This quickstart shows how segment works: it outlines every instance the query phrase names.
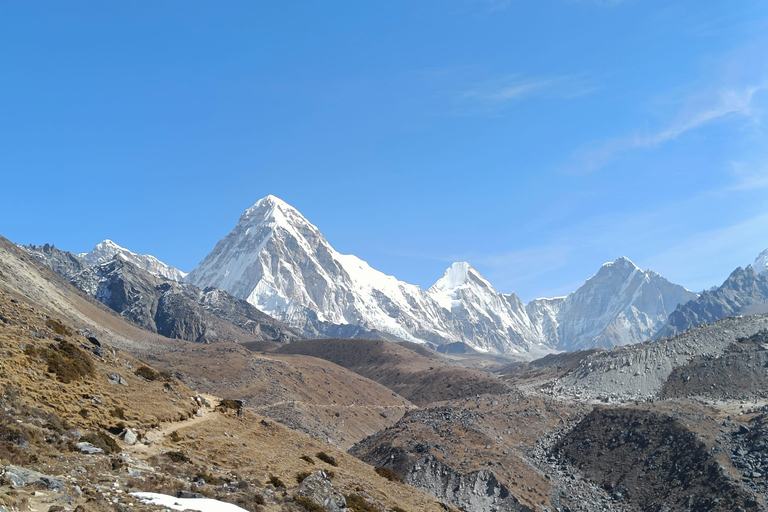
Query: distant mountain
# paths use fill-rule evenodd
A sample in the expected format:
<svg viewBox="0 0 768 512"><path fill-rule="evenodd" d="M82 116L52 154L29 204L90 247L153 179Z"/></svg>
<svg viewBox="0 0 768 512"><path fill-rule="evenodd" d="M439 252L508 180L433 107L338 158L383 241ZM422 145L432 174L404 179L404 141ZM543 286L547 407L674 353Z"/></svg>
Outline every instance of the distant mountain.
<svg viewBox="0 0 768 512"><path fill-rule="evenodd" d="M604 264L597 274L564 300L556 318L558 323L558 349L569 351L588 348L606 348L637 343L648 339L662 326L671 312L680 304L696 298L696 294L668 281L653 271L643 271L626 258L622 257L611 263Z"/></svg>
<svg viewBox="0 0 768 512"><path fill-rule="evenodd" d="M187 274L174 267L168 265L160 261L152 255L140 255L118 245L111 240L107 239L96 245L92 251L79 254L76 256L89 265L97 265L111 261L116 255L138 267L143 269L153 275L176 281L182 281Z"/></svg>
<svg viewBox="0 0 768 512"><path fill-rule="evenodd" d="M552 350L550 339L539 336L539 331L527 314L524 303L514 294L502 294L496 291L484 277L466 262L458 262L451 265L444 274L428 291L429 296L446 311L451 332L459 336L453 340L462 341L476 350L509 353L511 348L531 354L542 355Z"/></svg>
<svg viewBox="0 0 768 512"><path fill-rule="evenodd" d="M530 358L558 350L615 346L641 341L654 333L679 303L694 299L696 295L650 271L643 272L624 257L603 266L596 275L567 298L537 299L526 305L514 294L501 294L468 263L454 263L428 291L377 271L356 256L339 254L315 227L294 208L275 196L267 196L243 213L235 227L187 277L186 281L203 288L214 287L224 289L278 319L305 332L323 333L325 326L356 326L364 330L385 332L403 339L442 345L461 343L477 351Z"/></svg>
<svg viewBox="0 0 768 512"><path fill-rule="evenodd" d="M751 265L745 269L739 268L735 269L721 286L713 290L704 291L699 298L680 305L675 311L671 313L665 325L656 333L656 337L670 337L701 324L714 322L722 318L743 314L768 313L768 273L757 273ZM768 252L764 251L760 256L768 256Z"/></svg>
<svg viewBox="0 0 768 512"><path fill-rule="evenodd" d="M442 343L452 340L445 311L418 286L405 283L372 268L365 262L352 255L342 255L332 248L317 228L304 218L297 210L274 196L266 196L242 215L237 225L188 276L186 281L201 287L214 287L223 289L249 302L270 315L293 326L308 328L323 322L334 324L347 324L384 331L407 340L418 340Z"/></svg>
<svg viewBox="0 0 768 512"><path fill-rule="evenodd" d="M207 343L222 341L234 341L238 342L261 341L290 342L301 337L297 332L258 310L252 305L221 290L211 289L201 290L190 284L182 284L150 273L129 261L119 252L110 260L100 264L89 265L80 257L46 244L42 246L28 246L23 248L69 282L143 328L167 337Z"/></svg>

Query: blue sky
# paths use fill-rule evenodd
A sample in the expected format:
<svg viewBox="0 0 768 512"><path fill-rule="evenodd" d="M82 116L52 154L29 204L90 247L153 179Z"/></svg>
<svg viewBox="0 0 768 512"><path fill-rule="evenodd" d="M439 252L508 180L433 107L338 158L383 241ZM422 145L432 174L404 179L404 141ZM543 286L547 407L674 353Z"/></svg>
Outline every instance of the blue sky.
<svg viewBox="0 0 768 512"><path fill-rule="evenodd" d="M235 224L240 214L262 196L274 193L299 209L342 252L356 254L384 272L428 288L453 260L467 260L503 292L515 291L524 299L570 293L603 264L623 255L695 291L721 283L733 268L749 264L768 243L768 3L764 1L538 0L421 0L209 3L185 0L176 2L0 2L0 166L4 196L0 204L0 234L18 243L51 243L74 252L86 251L105 237L189 272Z"/></svg>

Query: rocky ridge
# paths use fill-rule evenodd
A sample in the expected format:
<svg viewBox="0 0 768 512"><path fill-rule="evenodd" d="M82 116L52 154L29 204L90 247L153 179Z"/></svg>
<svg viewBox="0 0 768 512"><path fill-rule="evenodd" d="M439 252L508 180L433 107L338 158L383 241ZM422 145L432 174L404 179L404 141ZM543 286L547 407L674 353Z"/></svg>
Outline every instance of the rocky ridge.
<svg viewBox="0 0 768 512"><path fill-rule="evenodd" d="M701 325L673 338L662 338L627 347L618 347L608 351L601 351L585 357L573 371L548 383L547 388L551 394L586 400L620 401L625 400L645 400L656 396L675 368L685 365L698 356L711 357L720 357L731 344L741 338L749 337L768 327L768 314L723 319L713 324Z"/></svg>
<svg viewBox="0 0 768 512"><path fill-rule="evenodd" d="M301 338L297 332L261 312L250 304L220 290L213 289L201 290L190 284L179 283L148 272L128 261L119 253L104 263L90 265L71 254L46 245L23 248L84 292L105 304L125 318L148 330L167 337L206 343L225 341L245 342L256 341L273 341L282 343Z"/></svg>
<svg viewBox="0 0 768 512"><path fill-rule="evenodd" d="M98 265L109 262L117 256L150 273L155 276L175 281L181 281L188 275L176 268L162 262L152 255L140 255L120 246L108 239L106 239L95 246L90 252L78 254L77 257L89 265Z"/></svg>
<svg viewBox="0 0 768 512"><path fill-rule="evenodd" d="M744 269L740 268L735 269L721 286L713 290L704 291L697 299L681 304L671 313L665 325L657 332L656 337L669 337L701 324L714 322L722 318L742 314L768 313L768 273L758 273L751 265ZM755 263L758 264L765 251Z"/></svg>

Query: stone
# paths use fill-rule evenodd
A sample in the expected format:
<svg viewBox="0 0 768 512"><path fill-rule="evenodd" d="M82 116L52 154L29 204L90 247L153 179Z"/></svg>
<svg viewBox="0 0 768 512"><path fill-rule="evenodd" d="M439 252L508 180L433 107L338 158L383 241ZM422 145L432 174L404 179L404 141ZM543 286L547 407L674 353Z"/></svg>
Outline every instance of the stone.
<svg viewBox="0 0 768 512"><path fill-rule="evenodd" d="M176 497L178 498L189 499L200 499L205 497L205 496L199 493L192 492L183 490L181 490L176 493Z"/></svg>
<svg viewBox="0 0 768 512"><path fill-rule="evenodd" d="M296 494L304 497L310 500L316 504L331 512L340 512L346 510L346 500L343 494L337 490L330 480L327 474L323 471L318 471L304 479L296 490Z"/></svg>
<svg viewBox="0 0 768 512"><path fill-rule="evenodd" d="M65 485L64 481L43 474L32 470L17 466L10 465L5 467L4 478L11 482L11 486L15 488L33 485L43 485L47 491L61 492Z"/></svg>
<svg viewBox="0 0 768 512"><path fill-rule="evenodd" d="M108 376L108 381L110 384L117 385L129 386L128 382L118 373L116 372L111 372Z"/></svg>
<svg viewBox="0 0 768 512"><path fill-rule="evenodd" d="M134 445L137 441L137 437L135 433L131 430L127 428L124 432L123 437L124 442L129 445Z"/></svg>
<svg viewBox="0 0 768 512"><path fill-rule="evenodd" d="M82 453L91 454L100 454L105 452L102 449L97 447L90 443L86 442L78 442L76 445L76 449Z"/></svg>

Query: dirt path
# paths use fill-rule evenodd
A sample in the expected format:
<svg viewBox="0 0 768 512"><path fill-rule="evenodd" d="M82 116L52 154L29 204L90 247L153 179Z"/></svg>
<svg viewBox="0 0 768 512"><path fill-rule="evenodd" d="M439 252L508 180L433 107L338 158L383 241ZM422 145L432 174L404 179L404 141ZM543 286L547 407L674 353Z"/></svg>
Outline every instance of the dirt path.
<svg viewBox="0 0 768 512"><path fill-rule="evenodd" d="M303 405L312 408L345 409L358 408L376 410L404 409L409 410L419 408L414 405L397 405L385 406L377 405L355 404L355 403L346 405L336 404L325 404L311 403L299 400L282 400L272 403L250 407L249 408L257 411L271 408L277 406L290 404L297 405Z"/></svg>
<svg viewBox="0 0 768 512"><path fill-rule="evenodd" d="M212 395L200 393L199 396L210 403L211 407L204 406L200 407L201 415L195 415L191 418L180 422L170 422L161 426L161 427L147 432L146 437L150 439L151 443L147 445L138 440L136 444L127 446L122 450L133 458L144 459L154 455L159 455L163 450L163 446L166 438L179 429L203 423L212 419L215 414L214 405L219 402L219 398Z"/></svg>

